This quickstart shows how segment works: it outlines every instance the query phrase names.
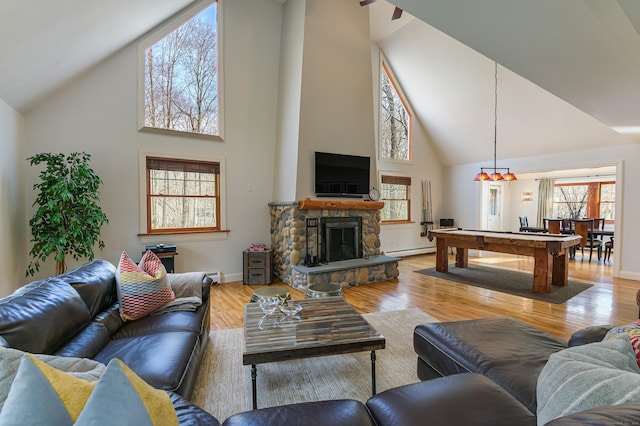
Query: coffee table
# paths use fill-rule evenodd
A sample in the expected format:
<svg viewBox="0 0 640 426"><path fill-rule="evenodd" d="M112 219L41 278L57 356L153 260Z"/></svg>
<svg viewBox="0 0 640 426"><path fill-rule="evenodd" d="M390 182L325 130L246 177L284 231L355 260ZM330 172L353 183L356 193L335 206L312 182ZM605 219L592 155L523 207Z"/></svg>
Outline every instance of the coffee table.
<svg viewBox="0 0 640 426"><path fill-rule="evenodd" d="M372 395L376 393L375 367L376 356L374 351L385 348L385 338L378 332L350 305L341 297L326 297L328 298L294 300L303 307L297 315L287 318L282 314L275 314L275 318L268 317L259 325L264 313L257 303L245 304L244 323L245 349L243 353L243 365L251 365L253 409L257 409L257 365L267 363L305 358L367 351L371 352Z"/></svg>

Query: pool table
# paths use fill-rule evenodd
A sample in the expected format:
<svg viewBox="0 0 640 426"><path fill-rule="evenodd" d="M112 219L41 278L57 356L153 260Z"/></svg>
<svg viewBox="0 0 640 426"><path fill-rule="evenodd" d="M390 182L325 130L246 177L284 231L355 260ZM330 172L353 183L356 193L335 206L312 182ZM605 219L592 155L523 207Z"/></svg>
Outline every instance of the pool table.
<svg viewBox="0 0 640 426"><path fill-rule="evenodd" d="M456 266L463 268L468 267L468 249L472 249L514 254L534 257L533 291L539 293L547 293L551 291L551 285L566 286L568 281L568 254L571 247L580 245L582 238L578 235L573 235L538 233L501 232L481 230L473 230L458 228L431 230L427 234L430 241L436 238L436 270L440 272L448 272L448 262L447 247L456 247Z"/></svg>

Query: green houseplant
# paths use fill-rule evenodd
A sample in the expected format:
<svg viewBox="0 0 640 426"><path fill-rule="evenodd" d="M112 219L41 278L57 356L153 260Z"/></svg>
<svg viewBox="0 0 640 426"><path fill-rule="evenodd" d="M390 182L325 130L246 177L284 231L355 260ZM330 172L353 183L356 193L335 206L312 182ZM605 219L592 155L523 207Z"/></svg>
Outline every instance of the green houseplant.
<svg viewBox="0 0 640 426"><path fill-rule="evenodd" d="M108 220L98 203L99 199L99 187L103 182L89 166L90 154L74 152L65 157L64 154L41 153L28 158L32 167L43 163L47 166L40 172L40 182L35 184L33 188L37 195L33 205L37 210L29 222L31 229L33 246L30 252L31 259L26 272L27 276L32 275L39 270L40 264L53 254L56 262L56 276L62 273L66 270L65 255L69 254L76 260L84 256L90 260L94 258L93 248L96 242L101 250L106 246L100 238L100 229Z"/></svg>

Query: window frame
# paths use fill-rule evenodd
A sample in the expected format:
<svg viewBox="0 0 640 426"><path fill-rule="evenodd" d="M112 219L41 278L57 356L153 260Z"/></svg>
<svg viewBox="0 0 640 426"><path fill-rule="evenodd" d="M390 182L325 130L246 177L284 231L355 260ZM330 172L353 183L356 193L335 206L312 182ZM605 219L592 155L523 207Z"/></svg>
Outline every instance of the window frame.
<svg viewBox="0 0 640 426"><path fill-rule="evenodd" d="M385 184L406 185L406 198L402 199L392 199L395 200L405 200L407 203L407 218L398 220L385 220L381 218L381 224L401 224L412 223L411 216L411 176L403 175L393 172L382 172L380 175L380 192L381 196L380 201L385 202L386 206L386 200L383 196L384 192L382 185ZM389 181L393 182L385 182L385 180Z"/></svg>
<svg viewBox="0 0 640 426"><path fill-rule="evenodd" d="M383 161L399 162L404 164L413 162L413 121L414 113L410 105L404 92L398 83L395 75L391 67L382 53L380 55L380 72L378 82L378 158ZM408 152L408 159L396 159L383 157L383 150L382 127L383 123L382 116L382 85L383 73L387 76L408 115L408 132L407 136Z"/></svg>
<svg viewBox="0 0 640 426"><path fill-rule="evenodd" d="M601 193L602 185L616 185L616 180L609 180L605 181L585 181L565 183L554 183L554 194L556 187L565 186L586 186L588 195L587 196L585 217L594 218L599 218L601 209ZM615 218L613 219L606 219L604 223L611 224L615 224ZM555 201L555 194L553 202L554 206L559 203ZM617 204L615 198L613 202L604 202L607 203ZM616 193L614 190L614 198Z"/></svg>
<svg viewBox="0 0 640 426"><path fill-rule="evenodd" d="M140 180L140 228L139 236L163 236L175 234L216 234L220 233L225 234L229 232L227 228L225 211L226 207L225 158L220 158L206 157L200 156L196 157L187 155L147 152L141 151L139 156ZM147 166L147 158L152 158L186 162L193 163L203 162L212 163L218 163L219 169L217 187L218 193L217 197L218 201L217 211L218 219L218 223L216 228L176 228L170 229L152 230L150 220L151 216L149 191L150 189L149 174Z"/></svg>
<svg viewBox="0 0 640 426"><path fill-rule="evenodd" d="M224 55L223 48L223 0L203 0L179 13L155 29L151 33L138 43L138 96L137 109L138 131L156 133L175 136L190 137L218 141L224 141L224 66L223 59ZM214 135L145 126L145 50L160 40L214 3L217 3L217 22L216 26L217 58L218 135Z"/></svg>

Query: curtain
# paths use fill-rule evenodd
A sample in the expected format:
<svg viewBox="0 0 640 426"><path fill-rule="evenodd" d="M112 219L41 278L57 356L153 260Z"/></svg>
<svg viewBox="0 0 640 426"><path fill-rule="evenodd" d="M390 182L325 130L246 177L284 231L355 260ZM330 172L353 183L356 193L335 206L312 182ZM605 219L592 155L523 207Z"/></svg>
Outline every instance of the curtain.
<svg viewBox="0 0 640 426"><path fill-rule="evenodd" d="M544 227L544 218L548 218L552 216L553 210L554 181L554 180L549 178L539 179L538 200L537 227Z"/></svg>

